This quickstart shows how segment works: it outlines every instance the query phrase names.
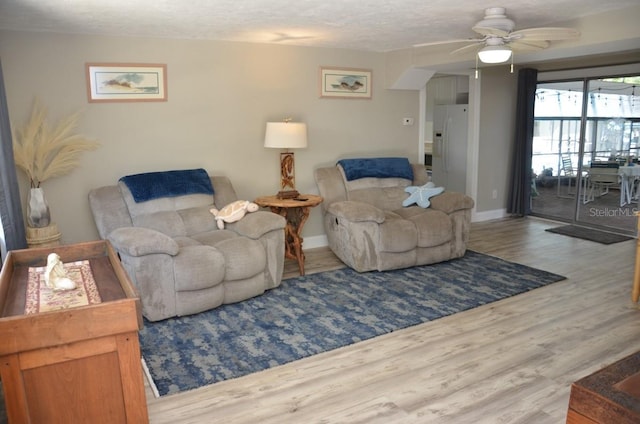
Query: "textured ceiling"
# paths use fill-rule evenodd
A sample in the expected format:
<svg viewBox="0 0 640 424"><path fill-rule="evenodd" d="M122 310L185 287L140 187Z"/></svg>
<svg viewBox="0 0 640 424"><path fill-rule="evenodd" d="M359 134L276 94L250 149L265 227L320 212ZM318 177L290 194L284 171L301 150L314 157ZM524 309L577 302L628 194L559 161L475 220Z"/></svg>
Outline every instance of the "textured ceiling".
<svg viewBox="0 0 640 424"><path fill-rule="evenodd" d="M569 20L606 11L639 5L637 0L503 0L502 4L484 0L282 0L0 0L0 29L170 38L203 39L356 49L381 52L408 48L416 44L473 37L472 25L483 18L483 10L488 7L505 6L509 17L516 22L516 29L556 25Z"/></svg>

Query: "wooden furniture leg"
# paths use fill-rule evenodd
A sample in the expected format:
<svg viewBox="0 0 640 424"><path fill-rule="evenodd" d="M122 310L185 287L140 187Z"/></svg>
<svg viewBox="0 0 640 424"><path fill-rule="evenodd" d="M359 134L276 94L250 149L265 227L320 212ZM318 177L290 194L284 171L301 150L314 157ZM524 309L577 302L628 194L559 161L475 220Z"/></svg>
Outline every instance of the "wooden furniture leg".
<svg viewBox="0 0 640 424"><path fill-rule="evenodd" d="M310 207L303 206L301 207L278 207L272 206L271 211L282 216L286 219L285 234L285 257L292 259L297 261L300 271L300 275L304 275L304 264L305 256L302 248L303 240L301 233L304 225L310 214Z"/></svg>

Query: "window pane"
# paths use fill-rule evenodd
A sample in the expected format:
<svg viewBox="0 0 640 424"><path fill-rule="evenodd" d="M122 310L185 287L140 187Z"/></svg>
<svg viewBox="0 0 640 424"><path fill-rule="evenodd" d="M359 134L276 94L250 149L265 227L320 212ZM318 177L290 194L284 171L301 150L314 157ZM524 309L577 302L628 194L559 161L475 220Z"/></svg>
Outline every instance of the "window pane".
<svg viewBox="0 0 640 424"><path fill-rule="evenodd" d="M638 198L640 182L640 166L637 162L640 155L640 82L640 76L593 79L586 82L587 94L583 95L584 80L568 81L538 84L536 95L532 166L535 177L535 192L532 198L532 213L574 222L574 221L635 233L635 218L633 214L638 208ZM639 167L632 169L637 176L624 177L631 170L624 167L630 164ZM586 110L584 134L581 134L582 110Z"/></svg>

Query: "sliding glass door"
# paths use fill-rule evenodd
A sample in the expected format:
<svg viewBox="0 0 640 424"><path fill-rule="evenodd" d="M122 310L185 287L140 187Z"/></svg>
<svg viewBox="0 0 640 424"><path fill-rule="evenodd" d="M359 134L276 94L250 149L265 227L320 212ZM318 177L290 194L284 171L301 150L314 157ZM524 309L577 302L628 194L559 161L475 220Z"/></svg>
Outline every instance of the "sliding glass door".
<svg viewBox="0 0 640 424"><path fill-rule="evenodd" d="M640 154L640 76L632 76L540 83L536 94L534 136L532 163L532 214L625 233L635 233L636 219L633 214L638 210L640 171L638 160Z"/></svg>

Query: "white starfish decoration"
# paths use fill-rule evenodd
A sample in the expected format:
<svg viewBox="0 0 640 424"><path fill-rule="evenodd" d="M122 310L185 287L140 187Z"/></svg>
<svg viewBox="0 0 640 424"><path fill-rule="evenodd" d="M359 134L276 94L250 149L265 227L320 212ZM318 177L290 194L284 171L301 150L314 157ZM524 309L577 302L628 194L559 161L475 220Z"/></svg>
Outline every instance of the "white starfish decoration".
<svg viewBox="0 0 640 424"><path fill-rule="evenodd" d="M412 186L406 187L404 191L411 194L408 198L403 201L403 206L406 207L411 205L414 203L423 208L428 208L430 205L430 198L444 192L444 187L435 187L435 184L433 182L429 182L423 186Z"/></svg>

